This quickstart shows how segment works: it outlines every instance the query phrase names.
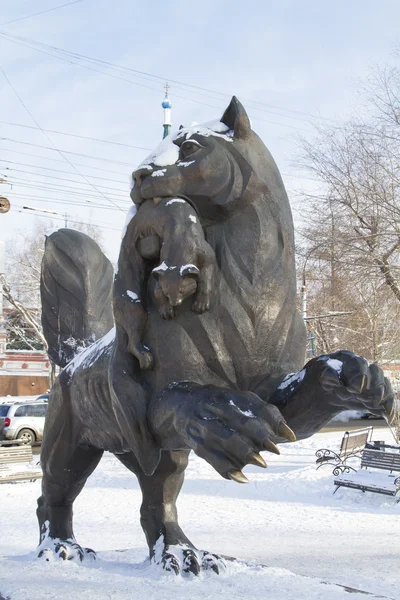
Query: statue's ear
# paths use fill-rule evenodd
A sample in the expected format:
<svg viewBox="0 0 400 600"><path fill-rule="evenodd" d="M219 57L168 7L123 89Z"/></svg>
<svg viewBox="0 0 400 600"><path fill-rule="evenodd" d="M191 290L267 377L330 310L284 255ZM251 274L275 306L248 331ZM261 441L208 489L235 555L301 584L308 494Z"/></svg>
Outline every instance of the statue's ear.
<svg viewBox="0 0 400 600"><path fill-rule="evenodd" d="M180 273L182 277L191 276L193 276L197 278L200 274L199 270L196 266L192 264L188 264L181 268Z"/></svg>
<svg viewBox="0 0 400 600"><path fill-rule="evenodd" d="M243 106L234 95L229 105L220 120L223 123L230 129L234 131L234 137L239 138L244 138L251 132L251 126L249 118Z"/></svg>

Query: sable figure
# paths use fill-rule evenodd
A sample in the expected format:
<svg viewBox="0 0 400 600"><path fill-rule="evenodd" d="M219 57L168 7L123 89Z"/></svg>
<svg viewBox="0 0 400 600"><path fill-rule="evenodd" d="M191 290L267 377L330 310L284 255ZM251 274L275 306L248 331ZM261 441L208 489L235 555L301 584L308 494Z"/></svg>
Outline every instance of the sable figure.
<svg viewBox="0 0 400 600"><path fill-rule="evenodd" d="M136 214L128 223L122 242L118 265L118 271L115 276L113 305L116 324L125 331L129 352L138 359L141 369L148 369L153 367L153 358L149 349L143 345L142 341L147 322L147 304L152 301L164 319L171 319L175 316L174 307L180 306L186 298L196 295L191 308L199 314L209 309L215 272L215 255L210 245L206 242L202 226L194 208L185 200L178 198L150 200L143 203ZM150 275L156 279L156 285L147 290Z"/></svg>
<svg viewBox="0 0 400 600"><path fill-rule="evenodd" d="M170 205L163 199L181 199L193 206L216 259L216 299L208 309L209 279L203 284L201 277L210 265L187 258L185 242L175 259L170 253L183 238L172 235L165 265L178 267L178 262L189 261L199 269L196 301L201 312L192 311L192 298L182 299L194 286L182 290L169 277L176 270L160 270L163 235L145 232L132 253L129 244L135 218L130 222L123 242L114 292L116 328L108 333L109 320L99 320L94 344L67 362L71 355L58 346L59 324L66 322L60 344L68 339L68 322L62 318L78 307L82 312L76 339L87 338L91 304L80 305L68 292L79 271L83 287L95 295L99 284L106 306L113 283L106 260L101 261L104 277L89 278L85 262L93 262L93 247L83 235L63 229L47 239L42 278L42 304L55 307L56 317L48 320L48 338L56 360L63 369L52 390L46 420L41 458L43 470L42 494L37 503L40 532L39 556L81 560L95 553L78 545L73 534L72 504L107 449L138 477L143 496L140 517L152 560L166 570L198 573L202 569L223 570L222 558L195 547L179 526L176 504L191 449L210 464L223 478L239 482L248 481L240 470L248 463L266 466L259 451L278 452L277 444L305 438L320 430L333 416L348 408L390 417L394 402L390 384L379 367L347 350L313 358L304 365L307 331L297 310L293 223L288 199L278 168L260 138L253 132L245 109L234 97L220 120L179 130L167 137L134 173L135 185L130 196L137 207L163 202L161 215L170 208L184 208L178 203ZM162 292L174 306L175 318L161 319L158 306L151 300L152 270L159 274L156 296ZM134 320L142 324L135 341L128 342ZM72 242L64 244L62 257L56 241L61 237ZM50 250L53 254L51 278L46 257ZM141 368L136 356L145 368L154 357L154 369ZM134 311L141 305L143 320ZM50 302L59 296L63 300L57 305ZM97 301L96 314L103 314ZM104 338L97 339L103 327ZM152 352L146 357L146 345Z"/></svg>

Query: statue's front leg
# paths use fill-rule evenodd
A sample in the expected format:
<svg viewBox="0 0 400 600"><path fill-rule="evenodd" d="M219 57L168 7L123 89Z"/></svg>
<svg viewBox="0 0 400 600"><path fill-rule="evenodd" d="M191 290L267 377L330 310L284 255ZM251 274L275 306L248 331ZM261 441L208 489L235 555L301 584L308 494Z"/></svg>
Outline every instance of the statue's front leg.
<svg viewBox="0 0 400 600"><path fill-rule="evenodd" d="M349 351L340 351L332 354L320 356L312 359L297 373L286 376L282 381L272 396L266 400L278 408L298 439L306 438L317 432L337 414L345 410L367 411L377 416L383 416L390 421L393 408L393 393L389 380L385 378L382 369L375 364L369 364L367 360Z"/></svg>

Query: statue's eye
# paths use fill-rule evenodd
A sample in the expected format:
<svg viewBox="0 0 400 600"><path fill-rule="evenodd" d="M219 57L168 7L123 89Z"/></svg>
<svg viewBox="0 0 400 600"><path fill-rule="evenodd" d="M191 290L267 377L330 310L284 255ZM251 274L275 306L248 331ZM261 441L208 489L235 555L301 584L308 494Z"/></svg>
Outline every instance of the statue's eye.
<svg viewBox="0 0 400 600"><path fill-rule="evenodd" d="M197 141L193 140L194 141L186 141L181 145L180 152L180 158L183 159L191 155L197 151L202 147Z"/></svg>

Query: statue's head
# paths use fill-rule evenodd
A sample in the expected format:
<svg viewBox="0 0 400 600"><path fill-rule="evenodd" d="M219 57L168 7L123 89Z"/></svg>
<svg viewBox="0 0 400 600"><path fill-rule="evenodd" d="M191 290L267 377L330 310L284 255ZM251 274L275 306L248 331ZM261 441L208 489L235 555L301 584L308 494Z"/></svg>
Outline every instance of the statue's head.
<svg viewBox="0 0 400 600"><path fill-rule="evenodd" d="M174 307L178 306L188 297L194 294L197 289L197 282L200 271L196 266L191 264L182 266L179 268L163 268L164 262L161 267L155 268L152 272L152 274L159 283L162 291L168 299L171 306Z"/></svg>
<svg viewBox="0 0 400 600"><path fill-rule="evenodd" d="M132 200L139 206L145 199L169 197L183 197L198 210L203 222L218 220L227 212L231 212L251 202L272 186L277 189L268 195L275 197L279 186L287 203L287 198L276 165L260 138L252 131L249 118L241 103L234 96L220 120L180 129L166 137L151 155L147 157L133 173L134 185L131 194Z"/></svg>

